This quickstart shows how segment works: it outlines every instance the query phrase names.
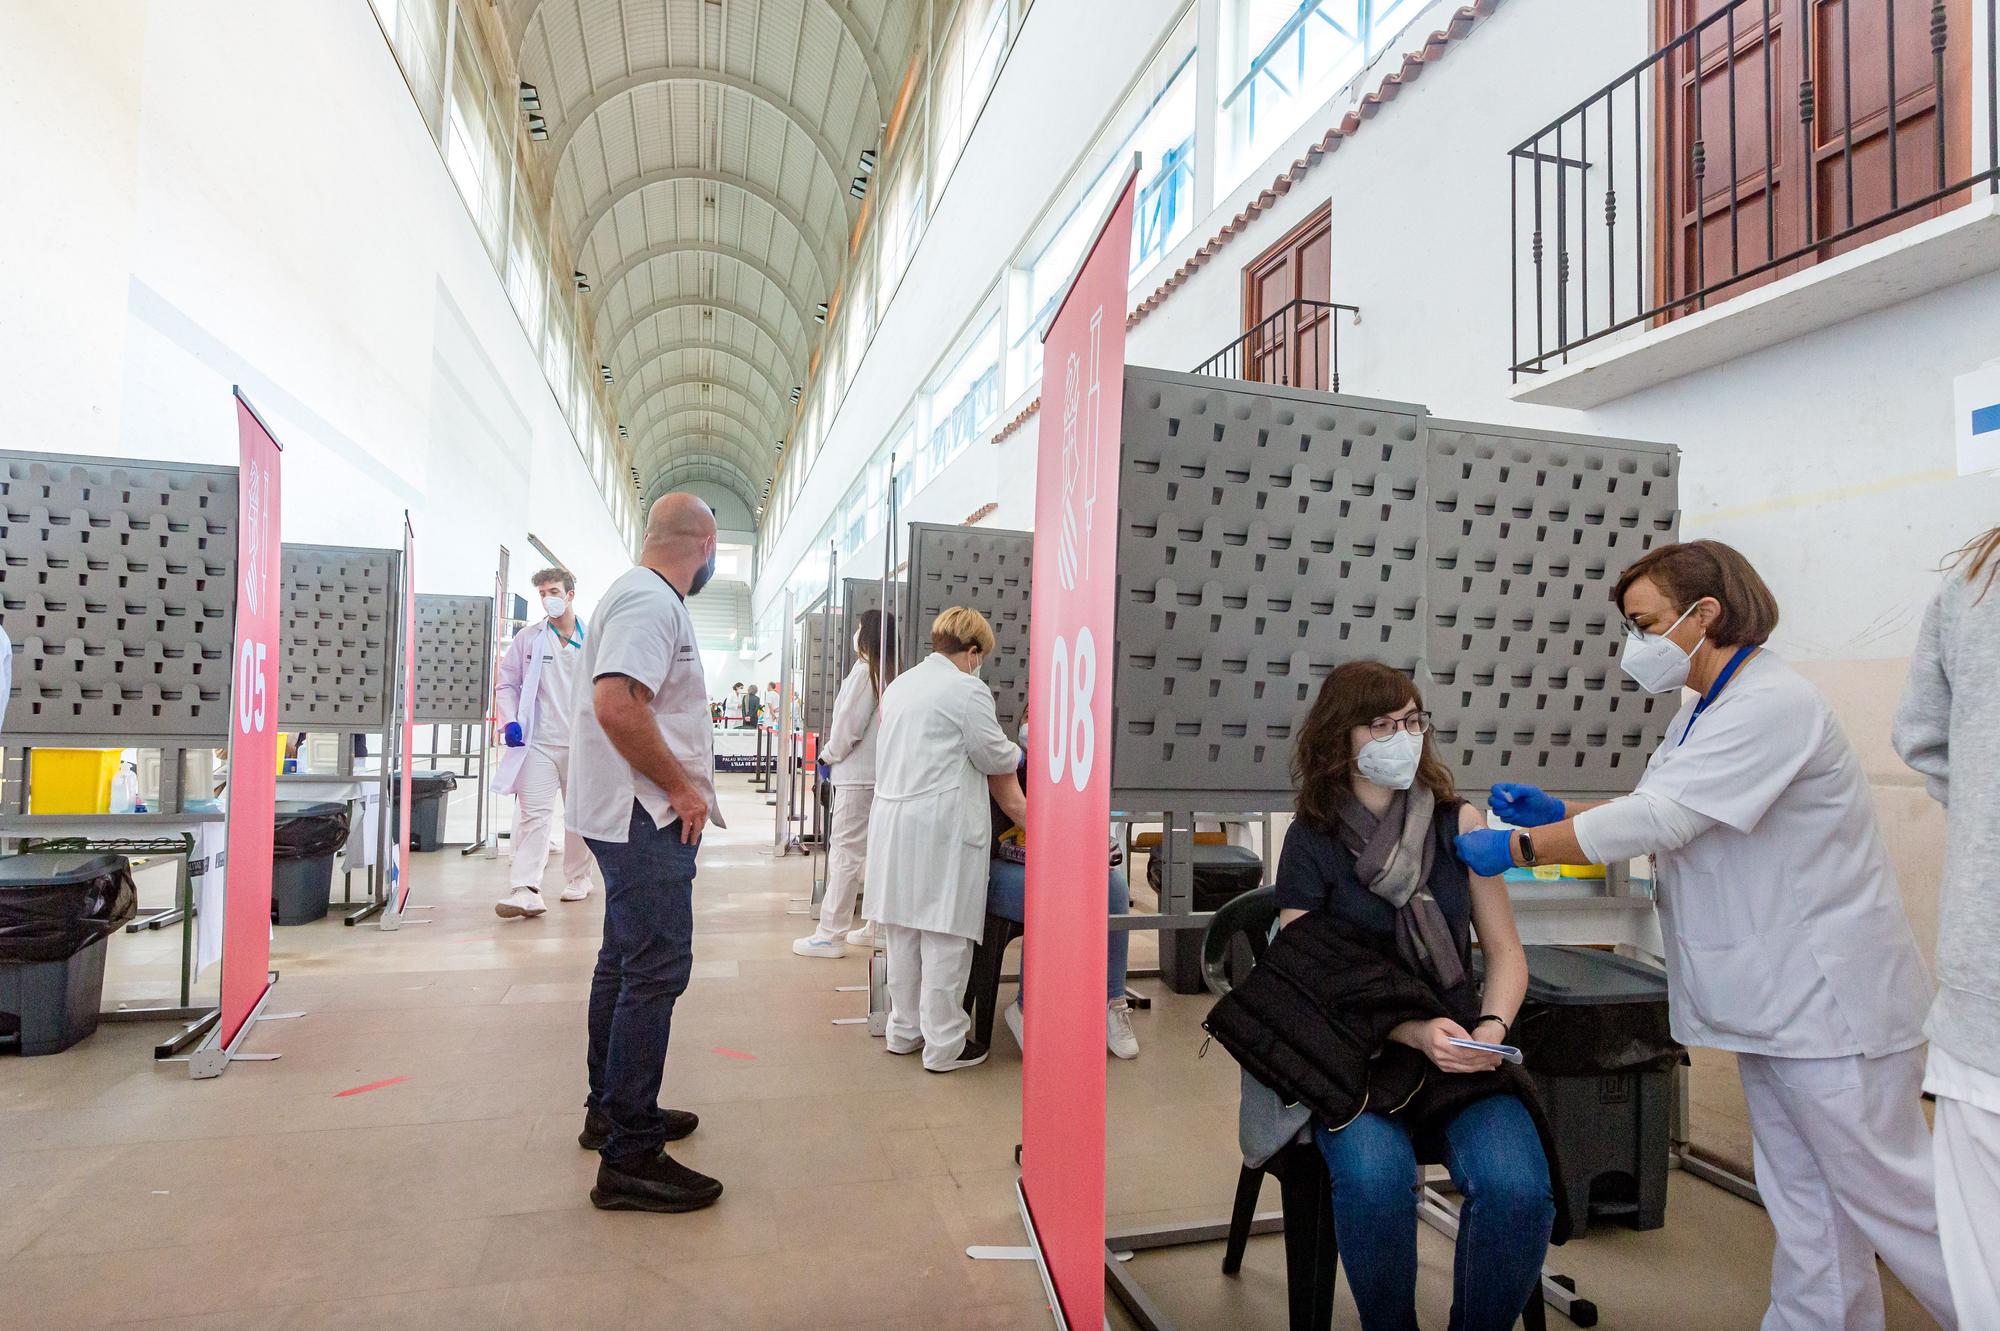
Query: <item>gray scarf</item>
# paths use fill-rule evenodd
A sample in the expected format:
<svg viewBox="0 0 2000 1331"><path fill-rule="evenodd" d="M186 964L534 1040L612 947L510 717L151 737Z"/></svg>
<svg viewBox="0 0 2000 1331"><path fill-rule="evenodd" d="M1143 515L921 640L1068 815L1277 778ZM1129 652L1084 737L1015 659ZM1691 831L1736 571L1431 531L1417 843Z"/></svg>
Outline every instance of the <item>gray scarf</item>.
<svg viewBox="0 0 2000 1331"><path fill-rule="evenodd" d="M1429 973L1447 990L1464 980L1464 968L1446 919L1426 883L1433 865L1435 797L1421 782L1408 791L1397 792L1386 814L1378 819L1355 797L1343 802L1340 817L1340 841L1355 857L1356 875L1369 890L1396 909L1396 940L1399 953L1412 968Z"/></svg>

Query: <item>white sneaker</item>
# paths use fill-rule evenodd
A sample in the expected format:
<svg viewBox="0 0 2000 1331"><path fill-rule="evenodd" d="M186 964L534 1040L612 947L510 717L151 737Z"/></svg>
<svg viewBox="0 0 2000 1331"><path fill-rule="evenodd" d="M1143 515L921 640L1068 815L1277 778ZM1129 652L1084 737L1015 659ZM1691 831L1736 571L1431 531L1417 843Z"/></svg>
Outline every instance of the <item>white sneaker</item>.
<svg viewBox="0 0 2000 1331"><path fill-rule="evenodd" d="M795 955L828 959L837 959L846 956L846 946L837 939L833 940L822 939L816 936L797 939L792 946L792 950Z"/></svg>
<svg viewBox="0 0 2000 1331"><path fill-rule="evenodd" d="M1024 1017L1023 1010L1018 1000L1005 1006L1002 1013L1005 1024L1013 1035L1018 1048L1025 1050Z"/></svg>
<svg viewBox="0 0 2000 1331"><path fill-rule="evenodd" d="M576 902L588 899L592 891L592 883L588 878L567 885L558 899L564 902Z"/></svg>
<svg viewBox="0 0 2000 1331"><path fill-rule="evenodd" d="M534 918L546 912L546 906L536 888L523 887L517 889L509 896L496 904L495 911L500 918L507 919L521 917Z"/></svg>
<svg viewBox="0 0 2000 1331"><path fill-rule="evenodd" d="M1139 1053L1139 1046L1133 1026L1130 1006L1126 999L1122 997L1109 1003L1107 1009L1107 1048L1112 1055L1123 1060L1135 1059Z"/></svg>
<svg viewBox="0 0 2000 1331"><path fill-rule="evenodd" d="M873 949L880 945L873 924L868 924L847 933L845 941L849 945L862 948Z"/></svg>

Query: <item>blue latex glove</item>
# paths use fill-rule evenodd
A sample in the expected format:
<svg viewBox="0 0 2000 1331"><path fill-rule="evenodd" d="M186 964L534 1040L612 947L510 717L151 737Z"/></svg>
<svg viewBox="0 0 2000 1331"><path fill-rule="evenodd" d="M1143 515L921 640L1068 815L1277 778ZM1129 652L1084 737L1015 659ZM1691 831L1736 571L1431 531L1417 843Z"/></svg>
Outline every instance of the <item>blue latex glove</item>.
<svg viewBox="0 0 2000 1331"><path fill-rule="evenodd" d="M1489 803L1490 810L1503 821L1517 827L1536 827L1562 822L1567 816L1564 802L1533 785L1497 782L1491 789Z"/></svg>
<svg viewBox="0 0 2000 1331"><path fill-rule="evenodd" d="M1455 840L1455 846L1460 859L1474 873L1482 876L1496 877L1515 867L1510 847L1511 833L1505 830L1479 829L1458 835Z"/></svg>
<svg viewBox="0 0 2000 1331"><path fill-rule="evenodd" d="M817 775L821 781L831 781L831 769L828 763L824 760L819 760L816 765Z"/></svg>
<svg viewBox="0 0 2000 1331"><path fill-rule="evenodd" d="M508 722L504 728L503 733L504 743L509 747L522 747L524 743L523 733L519 722Z"/></svg>

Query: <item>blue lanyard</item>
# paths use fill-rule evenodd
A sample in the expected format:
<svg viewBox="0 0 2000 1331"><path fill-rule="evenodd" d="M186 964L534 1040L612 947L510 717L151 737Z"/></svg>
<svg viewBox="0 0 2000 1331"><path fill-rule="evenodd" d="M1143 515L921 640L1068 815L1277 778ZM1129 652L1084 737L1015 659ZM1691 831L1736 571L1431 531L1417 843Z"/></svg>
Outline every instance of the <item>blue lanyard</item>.
<svg viewBox="0 0 2000 1331"><path fill-rule="evenodd" d="M548 626L551 632L565 645L572 648L579 648L583 645L585 632L584 623L579 616L576 621L576 639L572 641L562 634L552 618L548 622Z"/></svg>
<svg viewBox="0 0 2000 1331"><path fill-rule="evenodd" d="M1720 693L1736 671L1757 649L1755 645L1745 645L1737 650L1719 674L1717 678L1698 701L1676 746L1684 744L1687 737L1702 714Z"/></svg>

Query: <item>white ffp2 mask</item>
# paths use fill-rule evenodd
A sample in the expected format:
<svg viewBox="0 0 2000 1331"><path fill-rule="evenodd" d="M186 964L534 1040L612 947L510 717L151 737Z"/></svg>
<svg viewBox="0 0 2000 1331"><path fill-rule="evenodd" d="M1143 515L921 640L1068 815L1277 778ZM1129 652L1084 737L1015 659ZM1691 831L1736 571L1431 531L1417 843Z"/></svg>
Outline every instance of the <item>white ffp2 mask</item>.
<svg viewBox="0 0 2000 1331"><path fill-rule="evenodd" d="M1356 767L1364 778L1380 786L1395 790L1408 790L1414 782L1422 756L1422 741L1420 737L1400 729L1387 738L1372 741L1363 747L1356 756Z"/></svg>
<svg viewBox="0 0 2000 1331"><path fill-rule="evenodd" d="M560 618L568 608L568 601L562 596L549 595L542 598L542 606L549 617L554 618Z"/></svg>
<svg viewBox="0 0 2000 1331"><path fill-rule="evenodd" d="M1694 607L1690 606L1668 629L1657 635L1640 633L1628 635L1621 657L1621 669L1648 694L1660 694L1678 689L1686 684L1691 669L1691 652L1682 649L1667 636L1686 619Z"/></svg>

